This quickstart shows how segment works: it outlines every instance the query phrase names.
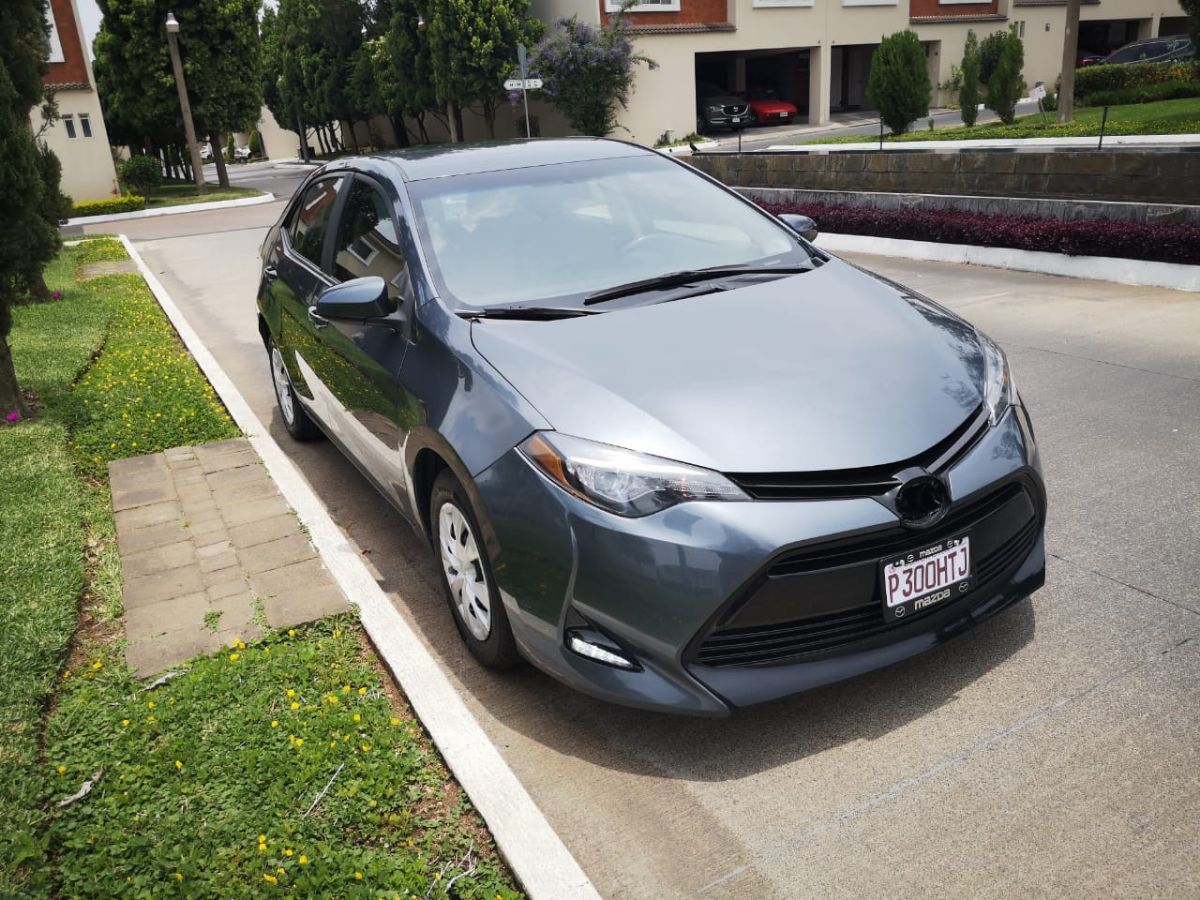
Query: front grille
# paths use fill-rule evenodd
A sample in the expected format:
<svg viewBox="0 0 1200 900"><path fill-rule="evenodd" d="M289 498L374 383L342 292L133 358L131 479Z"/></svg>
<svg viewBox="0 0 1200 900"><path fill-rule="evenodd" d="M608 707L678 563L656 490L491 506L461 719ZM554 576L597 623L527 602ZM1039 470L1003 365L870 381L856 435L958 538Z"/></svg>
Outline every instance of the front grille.
<svg viewBox="0 0 1200 900"><path fill-rule="evenodd" d="M1020 499L1025 492L1019 485L1012 485L955 514L953 521L928 534L890 533L869 542L853 542L830 548L786 556L769 569L766 578L825 573L855 566L869 567L862 582L871 586L862 594L870 600L851 608L791 621L773 622L737 628L737 610L724 618L734 624L712 630L697 648L694 658L699 664L718 667L768 665L807 655L820 654L881 635L893 627L883 619L876 567L880 560L929 545L964 529L973 528ZM975 590L952 603L968 600L1010 573L1031 553L1040 532L1040 517L1034 514L979 556L975 564ZM941 604L915 618L946 608ZM746 603L755 602L752 594Z"/></svg>
<svg viewBox="0 0 1200 900"><path fill-rule="evenodd" d="M934 474L947 470L967 453L987 428L988 414L982 404L946 437L927 450L907 460L884 465L851 469L801 473L725 473L727 477L755 500L843 499L884 495L900 485L899 473L911 468L919 468Z"/></svg>
<svg viewBox="0 0 1200 900"><path fill-rule="evenodd" d="M734 116L743 114L747 107L743 105L726 105L722 107L724 114Z"/></svg>

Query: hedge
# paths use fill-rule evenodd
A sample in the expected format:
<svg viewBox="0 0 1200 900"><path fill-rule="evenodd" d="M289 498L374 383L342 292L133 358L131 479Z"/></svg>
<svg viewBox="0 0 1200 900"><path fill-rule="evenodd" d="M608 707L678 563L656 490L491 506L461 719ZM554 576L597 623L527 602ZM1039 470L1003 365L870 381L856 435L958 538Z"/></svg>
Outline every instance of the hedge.
<svg viewBox="0 0 1200 900"><path fill-rule="evenodd" d="M1192 81L1170 81L1140 86L1097 91L1079 98L1079 106L1097 107L1147 103L1151 102L1196 97L1200 97L1200 82Z"/></svg>
<svg viewBox="0 0 1200 900"><path fill-rule="evenodd" d="M906 239L918 238L931 242L1000 247L1078 255L1101 256L1200 265L1200 227L1185 224L1141 223L1125 221L1087 220L1067 221L1026 216L983 215L955 210L888 210L875 208L793 203L777 204L763 203L762 207L772 213L799 213L813 218L821 230L835 233Z"/></svg>
<svg viewBox="0 0 1200 900"><path fill-rule="evenodd" d="M1197 71L1196 64L1192 62L1164 62L1160 63L1142 63L1097 65L1077 70L1075 74L1075 95L1077 99L1102 91L1142 87L1163 82L1186 81L1195 80Z"/></svg>
<svg viewBox="0 0 1200 900"><path fill-rule="evenodd" d="M74 205L72 214L76 217L84 217L136 211L144 209L146 205L146 201L144 197L136 195L127 195L108 199L83 201Z"/></svg>

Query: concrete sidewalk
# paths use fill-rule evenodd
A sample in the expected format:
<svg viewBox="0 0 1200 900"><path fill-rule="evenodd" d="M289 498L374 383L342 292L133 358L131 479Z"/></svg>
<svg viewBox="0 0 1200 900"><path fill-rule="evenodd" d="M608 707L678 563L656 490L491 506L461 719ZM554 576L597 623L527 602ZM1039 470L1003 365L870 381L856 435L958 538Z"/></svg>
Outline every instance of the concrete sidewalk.
<svg viewBox="0 0 1200 900"><path fill-rule="evenodd" d="M257 638L264 629L298 624L349 610L346 599L333 581L252 447L243 438L116 461L110 464L111 489L123 570L127 662L137 675L147 676L202 653L212 652L236 640Z"/></svg>

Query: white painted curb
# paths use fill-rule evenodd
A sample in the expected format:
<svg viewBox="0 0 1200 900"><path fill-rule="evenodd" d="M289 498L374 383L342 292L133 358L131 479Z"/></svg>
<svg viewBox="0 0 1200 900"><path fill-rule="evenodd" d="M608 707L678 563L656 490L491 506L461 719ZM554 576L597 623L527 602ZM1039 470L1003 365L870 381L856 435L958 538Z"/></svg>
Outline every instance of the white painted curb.
<svg viewBox="0 0 1200 900"><path fill-rule="evenodd" d="M479 725L440 668L377 583L295 465L275 441L124 234L119 237L155 297L236 422L264 462L279 489L305 525L324 562L347 597L358 606L361 622L445 759L446 763L490 828L498 849L530 897L551 900L599 900L598 892Z"/></svg>
<svg viewBox="0 0 1200 900"><path fill-rule="evenodd" d="M666 155L675 156L690 156L693 152L690 145L685 144L662 147L658 147L650 148ZM695 142L696 150L701 151L710 150L719 147L719 143L711 139L707 139Z"/></svg>
<svg viewBox="0 0 1200 900"><path fill-rule="evenodd" d="M1200 266L1093 256L1071 256L1059 253L917 241L856 235L821 233L816 241L819 246L834 253L851 252L929 261L960 263L1140 286L1159 287L1191 292L1200 292Z"/></svg>
<svg viewBox="0 0 1200 900"><path fill-rule="evenodd" d="M104 215L76 217L67 220L66 225L70 226L140 219L162 216L257 205L274 202L277 198L271 193L267 192L260 196L173 206Z"/></svg>
<svg viewBox="0 0 1200 900"><path fill-rule="evenodd" d="M884 152L923 150L1046 148L1066 148L1097 149L1099 136L1081 137L1035 138L1015 139L941 140L893 142L884 141L882 147ZM1174 135L1105 135L1103 142L1103 148L1146 145L1165 146L1200 146L1200 134L1178 134ZM768 146L767 152L780 152L824 153L871 150L880 151L880 142L876 140L851 143L831 144L785 144Z"/></svg>

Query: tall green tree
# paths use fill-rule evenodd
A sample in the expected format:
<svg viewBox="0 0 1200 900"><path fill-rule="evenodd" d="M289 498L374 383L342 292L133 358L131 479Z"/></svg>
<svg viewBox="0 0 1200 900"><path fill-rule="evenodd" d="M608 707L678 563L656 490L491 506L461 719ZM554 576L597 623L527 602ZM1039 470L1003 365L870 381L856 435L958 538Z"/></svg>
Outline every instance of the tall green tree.
<svg viewBox="0 0 1200 900"><path fill-rule="evenodd" d="M439 109L433 78L433 60L427 33L420 30L423 12L418 6L419 0L381 0L375 9L382 25L382 43L373 45L373 60L380 96L401 146L408 143L405 117L411 118L415 122L417 139L422 143L430 142L425 117Z"/></svg>
<svg viewBox="0 0 1200 900"><path fill-rule="evenodd" d="M980 63L979 42L973 30L968 30L960 73L961 85L959 92L959 102L961 118L964 124L969 127L976 123L980 98Z"/></svg>
<svg viewBox="0 0 1200 900"><path fill-rule="evenodd" d="M1189 33L1195 47L1200 47L1200 0L1178 0L1180 6L1186 14L1188 18ZM1197 63L1194 70L1196 77L1200 78L1200 63Z"/></svg>
<svg viewBox="0 0 1200 900"><path fill-rule="evenodd" d="M149 151L184 143L182 120L166 39L165 22L168 12L174 12L180 23L179 43L197 134L212 137L220 184L229 185L220 152L227 132L251 129L262 107L261 51L258 23L259 0L97 0L104 18L94 43L96 80L111 138Z"/></svg>
<svg viewBox="0 0 1200 900"><path fill-rule="evenodd" d="M1025 83L1022 75L1024 55L1022 42L1014 24L1007 32L1003 32L1003 39L1000 45L1000 54L987 86L985 106L996 113L1001 122L1006 125L1012 124L1015 118L1016 104L1025 92Z"/></svg>
<svg viewBox="0 0 1200 900"><path fill-rule="evenodd" d="M4 197L3 214L0 218L0 418L26 416L28 412L15 373L7 340L12 325L11 308L28 294L34 274L40 279L42 268L56 248L42 209L42 180L38 151L30 124L30 113L43 97L42 77L48 52L48 28L45 16L47 0L7 0L0 21L0 196Z"/></svg>
<svg viewBox="0 0 1200 900"><path fill-rule="evenodd" d="M505 96L502 82L516 72L517 43L533 44L541 35L541 23L528 17L529 0L441 0L433 6L427 33L432 60L433 82L438 101L446 106L453 141L462 141L462 109L473 104L478 104L487 124L489 135L494 138L496 109Z"/></svg>
<svg viewBox="0 0 1200 900"><path fill-rule="evenodd" d="M881 118L894 135L904 134L913 121L928 114L932 91L925 52L916 33L909 28L885 37L872 58L867 89L868 97L879 111Z"/></svg>

